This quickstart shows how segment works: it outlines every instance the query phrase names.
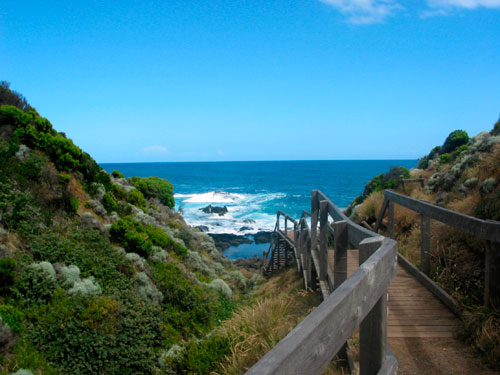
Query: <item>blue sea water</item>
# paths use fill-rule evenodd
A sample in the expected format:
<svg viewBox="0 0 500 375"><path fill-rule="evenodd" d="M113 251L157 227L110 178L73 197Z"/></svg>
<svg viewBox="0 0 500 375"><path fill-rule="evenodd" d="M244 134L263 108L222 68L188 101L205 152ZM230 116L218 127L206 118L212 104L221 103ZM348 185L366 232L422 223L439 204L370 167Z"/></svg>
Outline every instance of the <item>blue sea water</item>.
<svg viewBox="0 0 500 375"><path fill-rule="evenodd" d="M376 175L387 171L393 166L415 167L418 160L365 160L343 161L271 161L237 162L116 163L102 163L101 165L108 173L116 169L127 177L138 176L142 177L157 176L169 180L174 186L176 208L181 209L186 222L193 226L205 226L210 233L228 233L248 235L263 230L273 230L277 210L281 210L298 219L303 209L310 210L310 196L313 189L320 189L340 208L347 207L354 198L362 193L366 183ZM268 246L241 246L235 249L228 249L226 253L230 258L245 257L262 254L262 248ZM223 216L203 213L200 209L210 204L216 206L226 206L229 212Z"/></svg>

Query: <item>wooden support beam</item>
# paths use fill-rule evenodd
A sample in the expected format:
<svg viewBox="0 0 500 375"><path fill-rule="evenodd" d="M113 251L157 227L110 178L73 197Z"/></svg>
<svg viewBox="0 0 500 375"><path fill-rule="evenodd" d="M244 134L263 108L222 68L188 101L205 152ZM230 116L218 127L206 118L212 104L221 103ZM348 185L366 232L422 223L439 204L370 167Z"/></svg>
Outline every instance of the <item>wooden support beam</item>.
<svg viewBox="0 0 500 375"><path fill-rule="evenodd" d="M431 237L430 218L422 214L421 217L421 271L427 275L431 274L430 273L430 253Z"/></svg>
<svg viewBox="0 0 500 375"><path fill-rule="evenodd" d="M387 292L384 292L380 298L362 322L360 326L360 375L376 375L381 368L386 357L387 319ZM359 265L361 266L382 245L383 237L373 237L364 240L360 243L359 252Z"/></svg>
<svg viewBox="0 0 500 375"><path fill-rule="evenodd" d="M380 226L382 220L384 216L387 209L388 203L388 201L385 197L384 200L375 225L374 229L373 229L375 233L377 233Z"/></svg>

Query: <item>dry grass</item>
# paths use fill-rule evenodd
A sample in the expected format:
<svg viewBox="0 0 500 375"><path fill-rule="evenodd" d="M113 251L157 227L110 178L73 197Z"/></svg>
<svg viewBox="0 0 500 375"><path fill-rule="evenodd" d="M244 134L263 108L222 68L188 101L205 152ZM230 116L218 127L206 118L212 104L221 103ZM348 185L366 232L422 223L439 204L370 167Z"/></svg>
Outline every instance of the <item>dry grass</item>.
<svg viewBox="0 0 500 375"><path fill-rule="evenodd" d="M220 365L221 370L220 374L240 374L247 370L284 337L306 316L320 303L319 295L302 289L302 280L295 269L290 269L273 277L261 286L256 294L254 302L235 313L231 319L225 322L221 328L222 334L231 339L231 352Z"/></svg>

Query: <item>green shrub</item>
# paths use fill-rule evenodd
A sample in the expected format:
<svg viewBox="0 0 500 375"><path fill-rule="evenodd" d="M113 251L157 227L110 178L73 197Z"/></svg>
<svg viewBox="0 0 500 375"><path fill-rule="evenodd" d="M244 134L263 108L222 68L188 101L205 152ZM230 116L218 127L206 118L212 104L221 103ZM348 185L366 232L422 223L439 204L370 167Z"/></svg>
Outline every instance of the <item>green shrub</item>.
<svg viewBox="0 0 500 375"><path fill-rule="evenodd" d="M230 351L230 338L219 335L213 335L200 342L197 340L191 340L179 361L172 367L179 373L200 374L198 375L208 374L218 369L218 365Z"/></svg>
<svg viewBox="0 0 500 375"><path fill-rule="evenodd" d="M429 160L427 159L423 159L419 164L419 168L423 169L427 169L429 165Z"/></svg>
<svg viewBox="0 0 500 375"><path fill-rule="evenodd" d="M461 154L463 152L467 150L468 150L468 145L465 144L461 145L461 146L457 148L455 152L457 156Z"/></svg>
<svg viewBox="0 0 500 375"><path fill-rule="evenodd" d="M56 280L50 277L43 268L35 268L30 265L26 265L23 270L16 284L16 288L19 296L22 298L23 302L29 305L33 305L44 304L50 301L51 297L57 286Z"/></svg>
<svg viewBox="0 0 500 375"><path fill-rule="evenodd" d="M34 153L30 153L30 155L20 164L19 169L19 174L31 181L39 181L41 176L41 171L47 160L43 157Z"/></svg>
<svg viewBox="0 0 500 375"><path fill-rule="evenodd" d="M117 170L112 170L114 171L110 174L115 178L122 178L125 176Z"/></svg>
<svg viewBox="0 0 500 375"><path fill-rule="evenodd" d="M132 189L129 193L126 201L140 208L145 209L146 209L146 205L147 203L143 195L140 191L136 189Z"/></svg>
<svg viewBox="0 0 500 375"><path fill-rule="evenodd" d="M183 275L179 267L172 263L155 263L153 266L153 279L155 283L164 296L163 304L166 311L166 319L172 326L182 330L185 336L193 332L198 332L203 331L209 328L212 317L213 304L204 293L200 286L192 283Z"/></svg>
<svg viewBox="0 0 500 375"><path fill-rule="evenodd" d="M115 184L113 184L111 188L111 192L117 200L125 200L127 196L127 195L126 191L122 189L122 188Z"/></svg>
<svg viewBox="0 0 500 375"><path fill-rule="evenodd" d="M175 203L173 195L173 188L172 184L168 181L164 179L157 177L149 177L145 178L137 177L132 177L131 181L134 186L143 193L144 196L148 198L158 198L160 202L169 207L172 208L174 207Z"/></svg>
<svg viewBox="0 0 500 375"><path fill-rule="evenodd" d="M78 198L73 196L66 200L65 205L65 210L68 214L73 215L77 213L79 206L79 202Z"/></svg>
<svg viewBox="0 0 500 375"><path fill-rule="evenodd" d="M16 261L12 258L5 257L0 259L0 294L6 294L14 284L16 279Z"/></svg>
<svg viewBox="0 0 500 375"><path fill-rule="evenodd" d="M70 180L71 180L71 176L67 174L61 173L59 174L58 175L59 183L64 186L69 184Z"/></svg>
<svg viewBox="0 0 500 375"><path fill-rule="evenodd" d="M462 130L456 130L452 132L451 132L446 139L439 153L441 154L448 153L452 152L460 146L465 144L469 141L469 137L466 131Z"/></svg>
<svg viewBox="0 0 500 375"><path fill-rule="evenodd" d="M118 204L117 203L111 194L107 193L105 193L103 197L102 202L104 207L107 211L109 213L115 211L113 212L118 212L119 208Z"/></svg>
<svg viewBox="0 0 500 375"><path fill-rule="evenodd" d="M11 305L4 305L0 304L0 316L3 322L7 324L11 329L17 332L21 330L23 322L25 315L22 311L15 307Z"/></svg>
<svg viewBox="0 0 500 375"><path fill-rule="evenodd" d="M34 313L33 328L30 333L32 341L38 350L44 353L51 362L57 364L62 372L78 375L89 374L153 374L156 361L156 351L161 343L160 315L156 307L131 296L119 302L108 297L69 297L64 293L56 293L50 304L39 308Z"/></svg>
<svg viewBox="0 0 500 375"><path fill-rule="evenodd" d="M446 153L440 155L440 160L441 164L444 164L450 162L451 159L450 154Z"/></svg>

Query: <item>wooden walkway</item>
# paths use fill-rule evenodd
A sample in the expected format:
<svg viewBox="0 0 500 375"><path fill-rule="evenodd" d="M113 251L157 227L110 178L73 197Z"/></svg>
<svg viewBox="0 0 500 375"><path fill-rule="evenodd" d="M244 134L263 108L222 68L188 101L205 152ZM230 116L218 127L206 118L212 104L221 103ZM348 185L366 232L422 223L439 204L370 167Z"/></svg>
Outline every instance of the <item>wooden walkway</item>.
<svg viewBox="0 0 500 375"><path fill-rule="evenodd" d="M389 311L387 333L387 338L447 338L452 337L456 328L460 323L453 313L446 307L429 291L406 271L402 267L398 267L398 272L396 277L388 289L389 299L388 307ZM350 276L358 267L358 250L349 250L348 255L348 275ZM333 251L330 251L329 258L330 267L333 267Z"/></svg>

